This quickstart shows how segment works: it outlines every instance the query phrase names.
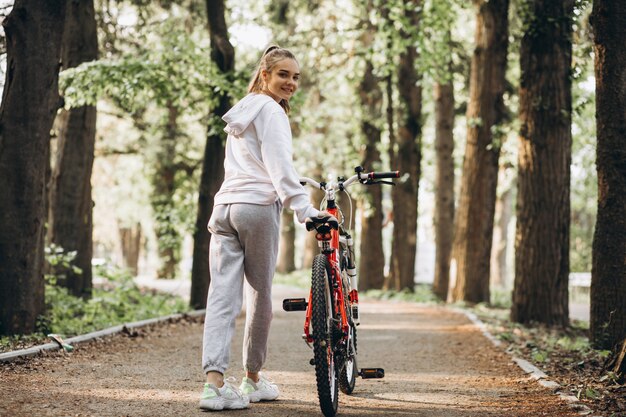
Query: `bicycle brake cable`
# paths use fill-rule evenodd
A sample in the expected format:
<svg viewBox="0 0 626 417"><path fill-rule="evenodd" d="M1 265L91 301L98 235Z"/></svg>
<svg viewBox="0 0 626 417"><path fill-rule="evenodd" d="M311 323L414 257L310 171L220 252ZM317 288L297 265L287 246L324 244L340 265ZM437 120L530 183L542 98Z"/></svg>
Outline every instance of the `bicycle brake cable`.
<svg viewBox="0 0 626 417"><path fill-rule="evenodd" d="M348 230L350 231L350 234L352 230L353 212L353 205L352 200L350 195L346 189L343 189L343 191L347 196L349 201L350 211L350 217L349 226Z"/></svg>

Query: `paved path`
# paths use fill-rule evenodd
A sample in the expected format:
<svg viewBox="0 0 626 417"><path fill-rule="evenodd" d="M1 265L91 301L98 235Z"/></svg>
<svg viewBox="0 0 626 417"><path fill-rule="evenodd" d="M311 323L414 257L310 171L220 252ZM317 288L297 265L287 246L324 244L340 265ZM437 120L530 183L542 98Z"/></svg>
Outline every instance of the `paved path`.
<svg viewBox="0 0 626 417"><path fill-rule="evenodd" d="M495 348L464 315L443 308L377 301L363 301L362 306L362 324L358 329L359 366L386 368L386 377L381 380L358 380L353 396L340 395L339 416L406 416L443 417L491 416L496 417L577 416L575 412L550 392L532 381L513 364L508 355ZM54 353L49 356L0 365L0 416L183 416L206 415L196 408L203 379L200 364L202 324L183 321L142 330L137 338L120 335L81 345L72 354ZM314 370L308 363L313 354L301 339L303 312L287 313L280 311L280 300L284 295L303 296L302 290L277 287L275 308L266 373L283 389L279 401L251 405L250 409L223 413L231 416L304 417L321 415L317 401ZM241 345L243 320L239 318L233 349L231 375L241 379Z"/></svg>

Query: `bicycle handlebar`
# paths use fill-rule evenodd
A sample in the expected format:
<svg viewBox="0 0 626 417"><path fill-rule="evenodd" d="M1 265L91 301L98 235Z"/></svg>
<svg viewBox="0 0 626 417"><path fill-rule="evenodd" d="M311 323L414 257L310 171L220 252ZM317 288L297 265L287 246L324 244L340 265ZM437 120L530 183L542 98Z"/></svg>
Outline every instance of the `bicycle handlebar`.
<svg viewBox="0 0 626 417"><path fill-rule="evenodd" d="M334 181L329 184L324 182L320 183L308 177L301 177L299 180L302 185L306 185L307 184L319 189L328 190L330 184L330 188L346 188L356 181L358 181L364 184L369 184L380 183L372 180L391 178L400 178L400 171L393 171L389 172L373 172L365 173L359 172L344 181L334 182ZM379 182L383 184L387 182Z"/></svg>
<svg viewBox="0 0 626 417"><path fill-rule="evenodd" d="M369 179L377 179L394 178L398 178L400 175L399 171L394 171L390 172L372 172L368 174L367 174Z"/></svg>

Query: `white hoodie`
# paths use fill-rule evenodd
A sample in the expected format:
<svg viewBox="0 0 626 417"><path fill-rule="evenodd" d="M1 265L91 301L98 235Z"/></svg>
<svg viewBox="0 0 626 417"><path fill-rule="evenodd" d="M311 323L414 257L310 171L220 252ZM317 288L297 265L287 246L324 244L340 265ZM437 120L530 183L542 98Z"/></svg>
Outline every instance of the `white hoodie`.
<svg viewBox="0 0 626 417"><path fill-rule="evenodd" d="M294 210L301 224L308 217L315 217L320 212L310 203L309 196L299 181L299 177L293 166L292 135L287 115L280 105L268 95L251 93L241 100L222 117L227 124L225 130L228 134L225 159L225 179L214 201L214 205L240 203L266 205L273 204L278 198L283 205Z"/></svg>

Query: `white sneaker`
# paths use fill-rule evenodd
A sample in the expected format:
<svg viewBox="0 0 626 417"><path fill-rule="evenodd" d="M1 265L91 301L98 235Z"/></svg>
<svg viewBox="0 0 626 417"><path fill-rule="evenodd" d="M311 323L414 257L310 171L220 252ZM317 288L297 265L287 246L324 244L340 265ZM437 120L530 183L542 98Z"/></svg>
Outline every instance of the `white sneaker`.
<svg viewBox="0 0 626 417"><path fill-rule="evenodd" d="M249 404L249 400L248 396L244 394L232 384L235 380L231 377L226 380L221 388L217 388L214 384L204 383L204 390L200 400L200 408L206 410L242 409L247 408Z"/></svg>
<svg viewBox="0 0 626 417"><path fill-rule="evenodd" d="M243 394L249 397L250 402L269 401L277 399L279 395L279 390L276 384L272 383L266 377L259 375L259 380L256 384L251 378L244 377L239 388Z"/></svg>

